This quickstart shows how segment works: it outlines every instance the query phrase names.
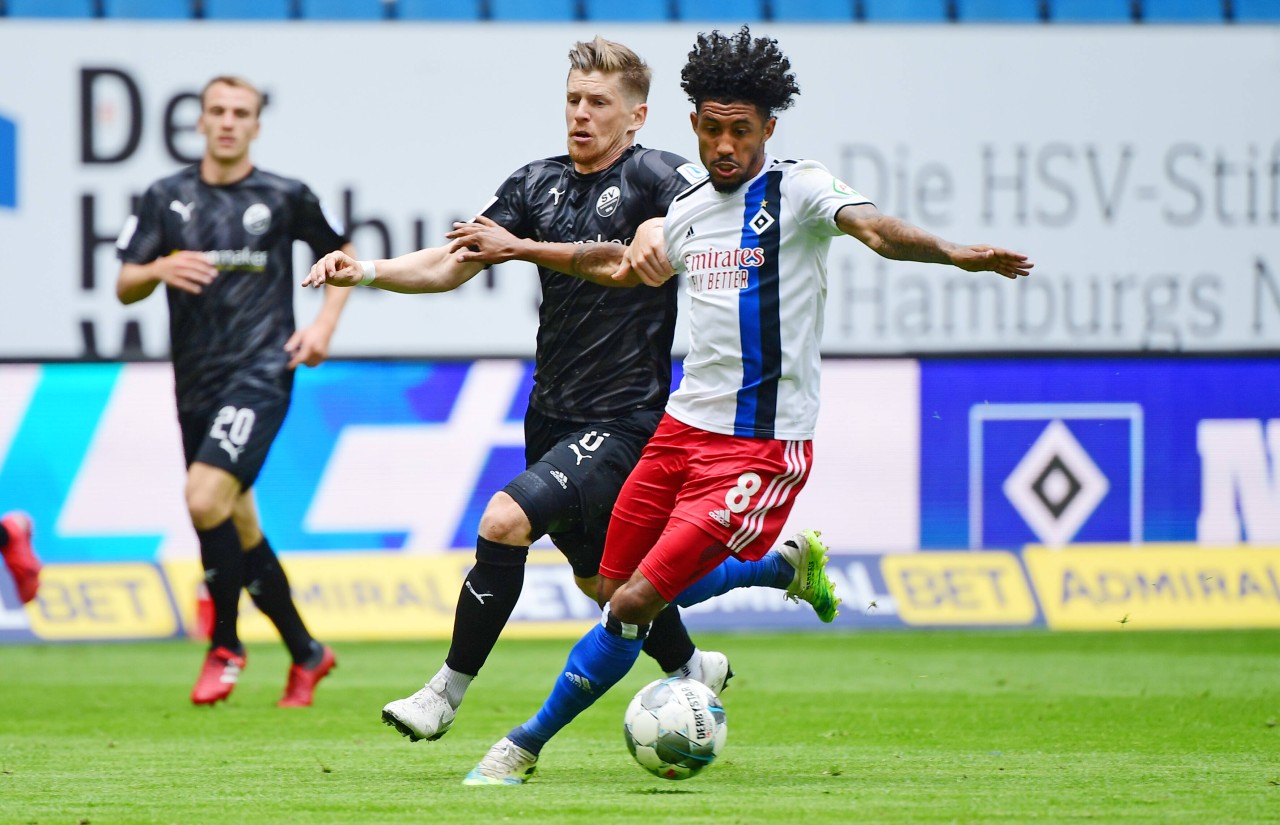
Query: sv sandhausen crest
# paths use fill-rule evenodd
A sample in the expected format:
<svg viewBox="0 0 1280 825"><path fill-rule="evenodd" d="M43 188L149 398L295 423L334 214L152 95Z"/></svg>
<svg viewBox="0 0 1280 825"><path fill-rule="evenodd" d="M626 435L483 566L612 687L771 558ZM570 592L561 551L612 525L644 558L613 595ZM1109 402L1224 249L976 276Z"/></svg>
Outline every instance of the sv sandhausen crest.
<svg viewBox="0 0 1280 825"><path fill-rule="evenodd" d="M242 221L245 231L253 235L262 235L270 228L272 215L270 208L263 203L255 203L247 208L243 214Z"/></svg>
<svg viewBox="0 0 1280 825"><path fill-rule="evenodd" d="M616 210L621 200L620 190L618 186L611 186L598 197L596 204L596 211L602 217L610 217Z"/></svg>

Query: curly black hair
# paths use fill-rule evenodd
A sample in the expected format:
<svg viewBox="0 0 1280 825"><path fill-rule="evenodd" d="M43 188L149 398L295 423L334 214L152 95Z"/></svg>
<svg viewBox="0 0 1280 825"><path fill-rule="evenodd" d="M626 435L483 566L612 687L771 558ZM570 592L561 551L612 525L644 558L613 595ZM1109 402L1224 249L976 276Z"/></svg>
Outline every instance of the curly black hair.
<svg viewBox="0 0 1280 825"><path fill-rule="evenodd" d="M714 29L710 34L700 33L681 74L681 85L696 108L706 101L751 103L766 117L793 106L793 96L800 94L790 62L777 46L777 41L767 37L752 38L749 27L744 25L735 35L725 35Z"/></svg>

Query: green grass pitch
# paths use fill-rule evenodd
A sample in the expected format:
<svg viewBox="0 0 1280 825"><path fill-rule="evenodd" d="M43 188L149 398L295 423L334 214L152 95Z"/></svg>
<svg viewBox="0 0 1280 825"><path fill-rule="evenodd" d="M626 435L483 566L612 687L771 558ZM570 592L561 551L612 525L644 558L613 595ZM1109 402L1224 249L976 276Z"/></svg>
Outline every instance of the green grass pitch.
<svg viewBox="0 0 1280 825"><path fill-rule="evenodd" d="M658 674L644 658L626 680L546 747L535 779L525 787L464 787L459 782L494 740L535 711L563 660L569 641L504 641L496 650L450 733L436 743L410 743L379 722L381 704L412 691L436 669L446 650L443 642L338 644L339 664L310 709L275 709L288 661L279 645L251 645L248 668L228 705L192 708L187 697L202 654L196 643L0 647L0 823L113 823L591 823L924 823L1053 822L1236 823L1280 821L1280 634L1269 632L1144 633L1125 630L1104 634L1052 634L1045 632L832 632L780 635L701 635L702 646L729 652L738 675L725 694L729 739L720 760L694 779L673 783L648 776L629 759L621 736L621 712L635 691Z"/></svg>

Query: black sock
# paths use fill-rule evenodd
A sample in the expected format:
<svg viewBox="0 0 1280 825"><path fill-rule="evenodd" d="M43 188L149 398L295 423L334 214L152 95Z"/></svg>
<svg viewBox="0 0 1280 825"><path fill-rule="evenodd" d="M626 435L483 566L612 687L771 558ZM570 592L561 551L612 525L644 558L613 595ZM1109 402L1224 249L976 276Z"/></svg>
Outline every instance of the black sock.
<svg viewBox="0 0 1280 825"><path fill-rule="evenodd" d="M288 649L295 664L306 665L313 657L318 646L313 644L313 640L296 608L286 574L265 536L260 542L245 554L245 585L255 605L272 621Z"/></svg>
<svg viewBox="0 0 1280 825"><path fill-rule="evenodd" d="M505 545L477 537L476 563L467 576L461 589L455 613L452 640L446 663L454 671L473 676L478 674L496 643L512 612L522 591L528 547Z"/></svg>
<svg viewBox="0 0 1280 825"><path fill-rule="evenodd" d="M676 605L671 604L658 614L653 622L643 646L643 652L655 659L664 673L675 671L687 663L694 653L696 649L683 623Z"/></svg>
<svg viewBox="0 0 1280 825"><path fill-rule="evenodd" d="M238 653L243 651L237 632L238 606L240 595L244 582L244 561L239 539L233 521L229 518L220 524L207 530L197 530L202 564L205 571L205 583L214 606L215 619L211 637L212 647L224 647Z"/></svg>

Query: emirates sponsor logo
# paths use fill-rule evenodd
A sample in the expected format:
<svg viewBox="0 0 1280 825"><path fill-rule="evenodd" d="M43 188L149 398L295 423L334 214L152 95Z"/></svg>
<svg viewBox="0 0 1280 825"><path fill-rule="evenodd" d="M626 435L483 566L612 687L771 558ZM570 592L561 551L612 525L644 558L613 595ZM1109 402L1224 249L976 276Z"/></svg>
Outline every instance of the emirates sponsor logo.
<svg viewBox="0 0 1280 825"><path fill-rule="evenodd" d="M758 247L752 248L737 248L729 250L713 250L686 255L684 260L686 268L690 273L702 271L721 271L735 269L758 267L764 264L766 257L764 250Z"/></svg>
<svg viewBox="0 0 1280 825"><path fill-rule="evenodd" d="M750 284L750 270L757 268L765 263L766 257L764 250L758 247L726 250L712 250L686 255L684 259L689 287L692 292L701 292L719 290L743 290Z"/></svg>

